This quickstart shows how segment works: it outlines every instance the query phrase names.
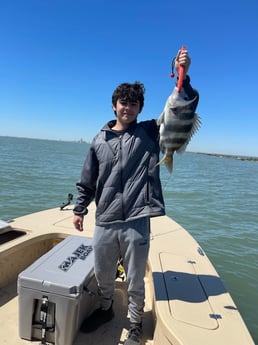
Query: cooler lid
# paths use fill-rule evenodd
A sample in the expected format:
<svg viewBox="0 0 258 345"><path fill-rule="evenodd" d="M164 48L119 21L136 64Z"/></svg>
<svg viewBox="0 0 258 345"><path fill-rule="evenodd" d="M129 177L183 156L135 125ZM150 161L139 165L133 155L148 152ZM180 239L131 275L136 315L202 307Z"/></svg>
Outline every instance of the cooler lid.
<svg viewBox="0 0 258 345"><path fill-rule="evenodd" d="M22 287L60 295L71 296L75 297L80 294L84 286L86 286L94 274L93 267L94 259L92 243L92 239L90 238L79 236L68 236L67 238L58 244L51 250L38 259L31 265L18 275L18 287Z"/></svg>

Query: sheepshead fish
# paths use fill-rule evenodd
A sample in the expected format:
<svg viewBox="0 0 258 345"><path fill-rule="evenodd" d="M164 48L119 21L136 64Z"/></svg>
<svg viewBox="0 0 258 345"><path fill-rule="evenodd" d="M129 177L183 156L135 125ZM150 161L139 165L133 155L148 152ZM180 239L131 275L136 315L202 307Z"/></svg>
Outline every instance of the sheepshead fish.
<svg viewBox="0 0 258 345"><path fill-rule="evenodd" d="M193 135L197 132L201 124L200 117L195 112L198 102L198 93L194 99L190 100L184 90L183 88L179 94L177 87L175 87L172 93L168 98L163 111L157 120L157 123L160 127L159 133L160 137L159 142L161 151L165 155L158 164L165 163L166 166L169 172L172 173L173 167L173 158L174 152L180 153L184 152Z"/></svg>

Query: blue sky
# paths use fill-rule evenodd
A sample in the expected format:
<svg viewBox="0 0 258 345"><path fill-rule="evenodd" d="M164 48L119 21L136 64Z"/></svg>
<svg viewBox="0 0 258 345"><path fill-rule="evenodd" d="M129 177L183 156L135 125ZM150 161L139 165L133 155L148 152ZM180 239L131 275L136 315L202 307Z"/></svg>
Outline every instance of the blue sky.
<svg viewBox="0 0 258 345"><path fill-rule="evenodd" d="M134 0L128 1L84 0L0 0L0 135L53 139L90 141L107 121L114 118L111 106L111 96L114 89L120 82L140 80L146 86L145 106L138 119L144 120L158 117L164 106L165 101L174 86L174 80L169 77L172 58L183 44L187 46L192 62L189 72L193 86L198 89L200 96L198 111L203 123L201 128L188 146L188 150L206 152L258 156L258 0L224 0L210 1Z"/></svg>

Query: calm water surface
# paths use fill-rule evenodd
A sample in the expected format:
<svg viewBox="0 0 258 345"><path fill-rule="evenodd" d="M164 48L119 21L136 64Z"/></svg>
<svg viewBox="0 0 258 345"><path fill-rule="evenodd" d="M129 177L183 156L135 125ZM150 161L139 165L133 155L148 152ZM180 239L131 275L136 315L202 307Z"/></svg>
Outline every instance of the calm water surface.
<svg viewBox="0 0 258 345"><path fill-rule="evenodd" d="M258 345L258 318L257 314L258 304L258 225L257 217L258 205L258 162L253 162L189 153L175 156L174 169L172 176L167 173L166 169L162 166L161 172L164 194L166 202L167 214L183 226L195 237L211 260L228 288L244 319L254 340ZM81 168L89 145L69 142L6 137L0 137L0 218L6 220L30 213L48 208L57 207L65 201L68 193L76 194L75 184L79 177Z"/></svg>

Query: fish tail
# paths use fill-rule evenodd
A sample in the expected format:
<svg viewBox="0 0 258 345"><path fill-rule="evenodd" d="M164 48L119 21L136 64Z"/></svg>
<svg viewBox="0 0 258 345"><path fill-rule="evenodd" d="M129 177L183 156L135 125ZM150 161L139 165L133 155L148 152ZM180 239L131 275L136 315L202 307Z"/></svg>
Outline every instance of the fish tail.
<svg viewBox="0 0 258 345"><path fill-rule="evenodd" d="M156 164L159 165L163 163L165 164L169 172L172 173L173 169L173 156L171 155L166 155Z"/></svg>
<svg viewBox="0 0 258 345"><path fill-rule="evenodd" d="M173 157L170 157L170 159L165 161L165 164L169 172L172 173L173 169Z"/></svg>

